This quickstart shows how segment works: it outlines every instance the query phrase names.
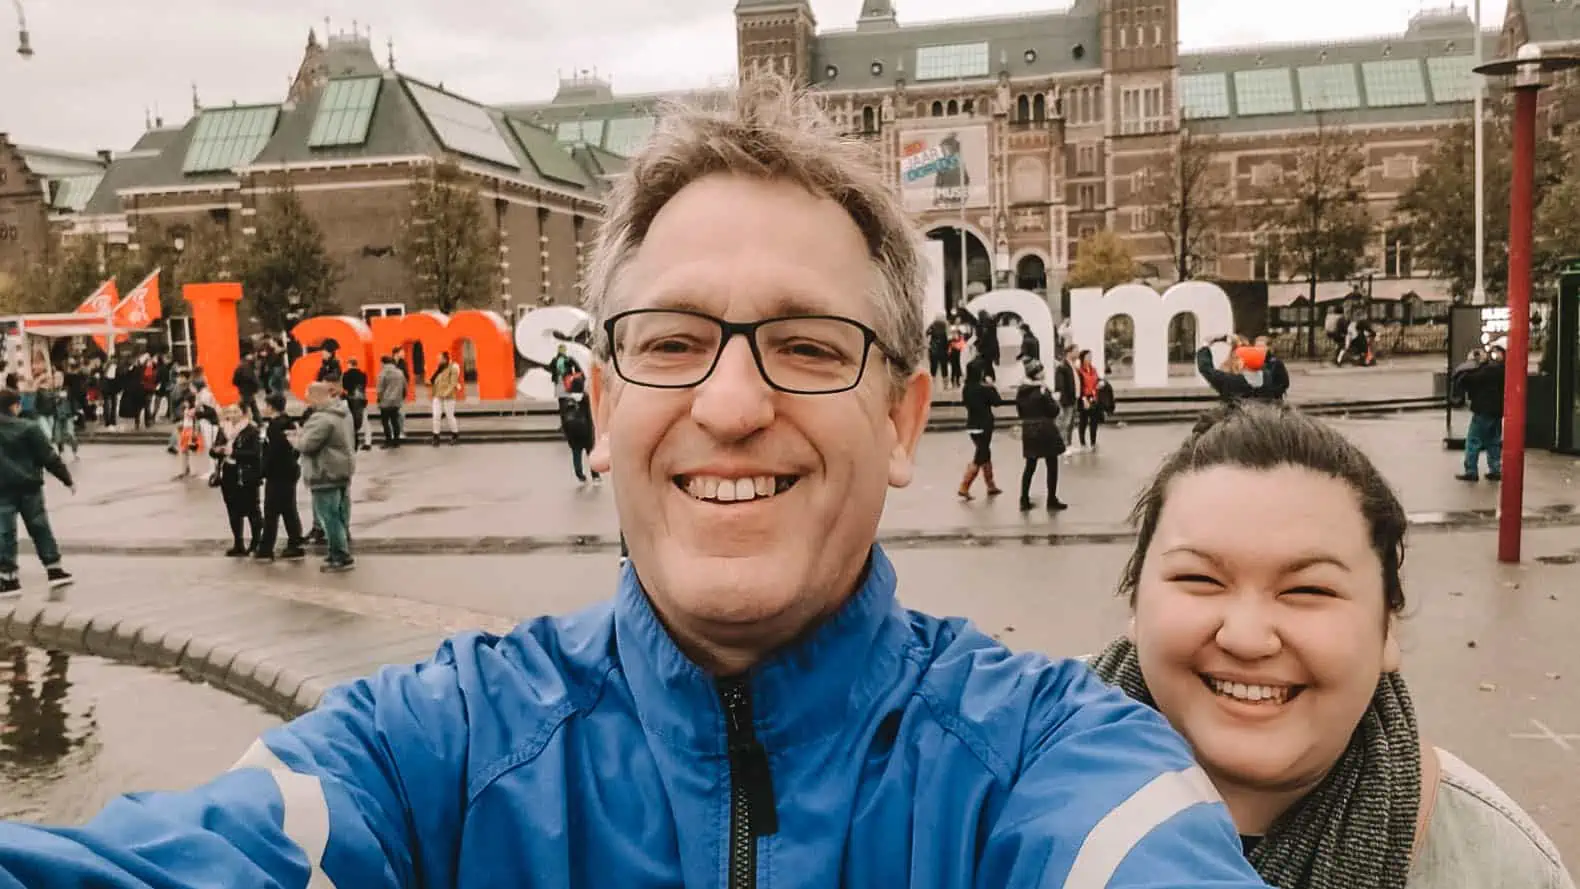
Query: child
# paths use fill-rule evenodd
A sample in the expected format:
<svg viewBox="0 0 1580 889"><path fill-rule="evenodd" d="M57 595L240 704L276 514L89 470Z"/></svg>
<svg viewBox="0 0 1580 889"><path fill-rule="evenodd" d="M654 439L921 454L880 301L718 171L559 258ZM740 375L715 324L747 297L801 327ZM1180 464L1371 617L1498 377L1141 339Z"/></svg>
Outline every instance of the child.
<svg viewBox="0 0 1580 889"><path fill-rule="evenodd" d="M77 407L64 385L65 379L63 374L57 373L54 380L56 392L52 443L63 458L65 449L69 446L72 451L73 462L80 462L80 445L76 434L77 414Z"/></svg>
<svg viewBox="0 0 1580 889"><path fill-rule="evenodd" d="M200 413L195 397L189 394L182 402L178 427L178 450L180 471L173 480L180 480L191 476L191 456L202 451L204 447L204 440L201 425L199 421Z"/></svg>

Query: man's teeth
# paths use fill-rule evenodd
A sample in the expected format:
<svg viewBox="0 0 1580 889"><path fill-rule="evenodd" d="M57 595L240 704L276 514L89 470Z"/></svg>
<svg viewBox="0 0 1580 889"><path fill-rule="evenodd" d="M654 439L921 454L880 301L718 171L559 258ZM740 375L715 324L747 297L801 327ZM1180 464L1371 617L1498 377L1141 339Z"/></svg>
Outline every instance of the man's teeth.
<svg viewBox="0 0 1580 889"><path fill-rule="evenodd" d="M1247 702L1258 703L1262 702L1283 703L1289 699L1293 687L1283 686L1250 685L1208 678L1207 682L1210 688L1218 694Z"/></svg>
<svg viewBox="0 0 1580 889"><path fill-rule="evenodd" d="M686 490L693 497L702 500L730 503L772 497L782 489L773 475L734 479L698 476L687 479Z"/></svg>

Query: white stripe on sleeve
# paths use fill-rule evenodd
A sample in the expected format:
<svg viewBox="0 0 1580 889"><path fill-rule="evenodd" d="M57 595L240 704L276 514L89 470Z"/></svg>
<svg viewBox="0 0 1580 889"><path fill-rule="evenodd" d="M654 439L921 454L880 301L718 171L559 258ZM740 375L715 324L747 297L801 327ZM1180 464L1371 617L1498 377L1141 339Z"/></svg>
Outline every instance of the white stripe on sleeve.
<svg viewBox="0 0 1580 889"><path fill-rule="evenodd" d="M315 777L294 772L279 759L262 740L257 740L230 770L259 769L268 772L275 782L281 796L284 815L281 831L300 848L310 868L306 889L337 889L323 869L322 864L329 840L330 822L328 805L320 780Z"/></svg>
<svg viewBox="0 0 1580 889"><path fill-rule="evenodd" d="M1199 804L1218 802L1221 798L1209 779L1198 765L1183 770L1161 774L1105 815L1085 838L1063 885L1067 889L1102 889L1107 886L1124 859L1155 828L1187 809Z"/></svg>

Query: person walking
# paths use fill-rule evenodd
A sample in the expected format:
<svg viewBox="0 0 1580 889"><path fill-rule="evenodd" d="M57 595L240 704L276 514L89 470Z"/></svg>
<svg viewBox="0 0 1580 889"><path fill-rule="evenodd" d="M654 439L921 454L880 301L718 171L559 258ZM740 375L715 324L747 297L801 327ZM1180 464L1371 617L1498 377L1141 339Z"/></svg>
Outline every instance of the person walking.
<svg viewBox="0 0 1580 889"><path fill-rule="evenodd" d="M441 443L441 418L447 419L452 445L458 443L459 433L456 411L456 403L461 385L461 366L452 360L447 352L440 352L437 366L429 381L431 396L432 445L437 446Z"/></svg>
<svg viewBox="0 0 1580 889"><path fill-rule="evenodd" d="M1023 456L1025 461L1020 486L1020 511L1029 513L1035 506L1029 495L1039 461L1045 463L1047 472L1047 508L1050 512L1066 510L1069 506L1058 499L1059 457L1066 451L1066 444L1061 436L1056 422L1060 409L1055 397L1048 389L1044 378L1045 370L1039 362L1029 362L1026 367L1026 381L1019 386L1016 396L1017 415L1021 423Z"/></svg>
<svg viewBox="0 0 1580 889"><path fill-rule="evenodd" d="M257 551L263 523L260 506L260 489L262 482L262 442L260 433L251 416L241 405L227 405L221 412L221 423L210 452L215 462L215 469L233 540L232 547L224 554L231 558L243 558Z"/></svg>
<svg viewBox="0 0 1580 889"><path fill-rule="evenodd" d="M988 498L995 497L1002 493L995 480L991 446L996 423L993 409L1004 402L997 388L992 366L979 356L967 366L962 399L967 415L967 429L974 451L958 491L958 496L963 500L972 500L971 487L979 474L984 478Z"/></svg>
<svg viewBox="0 0 1580 889"><path fill-rule="evenodd" d="M349 410L344 402L334 398L334 384L317 380L308 386L307 401L312 411L300 431L295 445L300 454L303 479L311 492L314 513L319 526L323 529L328 549L327 559L320 569L326 573L345 572L355 566L350 548L349 529L351 505L349 488L355 469L354 438Z"/></svg>
<svg viewBox="0 0 1580 889"><path fill-rule="evenodd" d="M1505 350L1500 346L1494 346L1486 352L1480 364L1460 374L1458 383L1468 402L1471 414L1466 436L1463 472L1456 476L1459 481L1478 482L1480 457L1485 452L1487 460L1487 480L1501 481L1504 402L1506 363Z"/></svg>
<svg viewBox="0 0 1580 889"><path fill-rule="evenodd" d="M366 372L360 368L357 358L348 358L346 364L346 368L341 379L341 388L353 421L354 433L354 441L363 450L371 450L371 427L366 421L369 382Z"/></svg>
<svg viewBox="0 0 1580 889"><path fill-rule="evenodd" d="M253 556L258 561L274 561L279 528L283 521L286 533L286 544L279 557L288 560L305 559L305 538L297 502L296 490L300 480L299 455L289 439L297 426L286 410L285 395L270 392L265 398L262 410L264 418L261 470L263 479L263 530Z"/></svg>
<svg viewBox="0 0 1580 889"><path fill-rule="evenodd" d="M69 470L36 423L20 418L20 396L15 390L0 390L0 598L16 594L22 589L18 575L18 540L15 523L20 518L46 571L48 584L52 588L69 584L75 578L61 566L61 555L49 522L43 490L43 471L52 474L74 494L76 490Z"/></svg>
<svg viewBox="0 0 1580 889"><path fill-rule="evenodd" d="M52 445L63 458L67 447L71 449L73 462L80 462L80 444L76 433L79 408L65 384L65 375L57 372L55 376L57 395L54 402L55 412L55 420L52 426Z"/></svg>
<svg viewBox="0 0 1580 889"><path fill-rule="evenodd" d="M376 391L383 437L382 447L386 449L399 448L403 434L403 421L402 410L407 395L408 379L406 373L397 363L393 355L386 355L381 358L381 369L376 382Z"/></svg>
<svg viewBox="0 0 1580 889"><path fill-rule="evenodd" d="M564 387L558 398L558 406L563 435L572 452L572 466L578 482L585 483L589 480L583 464L584 455L591 452L595 442L594 424L589 400L585 393L585 379L578 369L564 377ZM595 483L601 482L601 475L595 470L591 470L591 480Z"/></svg>

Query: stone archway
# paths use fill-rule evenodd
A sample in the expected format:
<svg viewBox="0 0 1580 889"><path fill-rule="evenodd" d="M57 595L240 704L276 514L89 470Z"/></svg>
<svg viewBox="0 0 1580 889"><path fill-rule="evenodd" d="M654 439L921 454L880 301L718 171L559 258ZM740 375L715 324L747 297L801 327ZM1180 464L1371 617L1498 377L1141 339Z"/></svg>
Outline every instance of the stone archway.
<svg viewBox="0 0 1580 889"><path fill-rule="evenodd" d="M1041 293L1045 295L1047 291L1047 270L1045 261L1041 256L1031 252L1021 257L1015 265L1015 288Z"/></svg>
<svg viewBox="0 0 1580 889"><path fill-rule="evenodd" d="M945 306L949 312L965 304L974 295L993 290L993 271L991 253L982 237L973 230L950 225L938 225L927 231L927 238L938 241L943 245ZM965 258L964 292L962 292L962 252Z"/></svg>

